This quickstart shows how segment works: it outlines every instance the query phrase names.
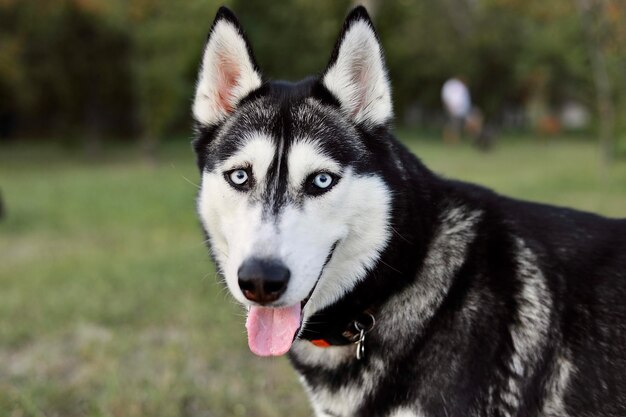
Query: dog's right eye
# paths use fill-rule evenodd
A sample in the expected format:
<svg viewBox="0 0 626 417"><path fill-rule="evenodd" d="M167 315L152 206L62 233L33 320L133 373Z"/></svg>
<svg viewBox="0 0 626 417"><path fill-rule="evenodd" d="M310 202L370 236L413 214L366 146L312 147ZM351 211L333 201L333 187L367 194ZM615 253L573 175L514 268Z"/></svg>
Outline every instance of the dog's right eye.
<svg viewBox="0 0 626 417"><path fill-rule="evenodd" d="M251 187L251 174L248 169L243 169L239 168L241 169L237 169L225 172L224 176L231 186L239 190L249 190Z"/></svg>
<svg viewBox="0 0 626 417"><path fill-rule="evenodd" d="M317 172L310 175L305 182L304 189L307 194L314 196L320 195L328 191L333 188L337 181L338 177L328 172L323 171L321 172Z"/></svg>

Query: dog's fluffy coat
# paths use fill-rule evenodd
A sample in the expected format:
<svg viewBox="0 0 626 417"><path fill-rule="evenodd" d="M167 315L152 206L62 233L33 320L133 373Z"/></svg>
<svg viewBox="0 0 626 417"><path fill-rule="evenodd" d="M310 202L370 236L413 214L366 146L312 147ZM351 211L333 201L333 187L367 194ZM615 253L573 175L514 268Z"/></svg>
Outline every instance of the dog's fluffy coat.
<svg viewBox="0 0 626 417"><path fill-rule="evenodd" d="M316 415L334 417L363 416L626 416L626 221L609 219L577 211L509 199L477 186L441 178L427 169L389 133L392 112L390 88L381 47L366 10L358 7L347 18L328 66L322 74L296 83L264 81L238 20L224 7L218 12L205 48L193 108L199 137L194 143L203 180L197 207L217 265L235 298L251 307L237 284L237 269L250 256L279 259L292 270L288 290L271 308L303 303L301 327L289 355L312 401ZM310 343L313 338L336 340L366 310L377 322L365 338L365 358L356 360L354 343L335 343L326 349ZM306 193L312 175L320 172L333 174L333 188L321 194ZM251 179L247 189L234 189L226 177L233 169L246 169Z"/></svg>

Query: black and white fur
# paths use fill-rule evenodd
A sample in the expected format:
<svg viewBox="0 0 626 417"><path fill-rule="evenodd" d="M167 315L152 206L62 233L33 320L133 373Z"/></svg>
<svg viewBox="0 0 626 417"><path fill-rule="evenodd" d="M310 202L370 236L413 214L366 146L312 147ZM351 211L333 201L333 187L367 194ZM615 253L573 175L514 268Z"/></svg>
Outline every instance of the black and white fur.
<svg viewBox="0 0 626 417"><path fill-rule="evenodd" d="M310 397L316 416L452 417L457 416L626 416L626 222L568 209L513 200L471 184L444 179L432 173L390 134L392 114L390 86L380 44L365 8L356 8L347 18L325 72L294 84L263 79L242 29L231 11L221 8L217 15L205 47L193 109L199 135L195 143L202 180L197 206L216 263L235 299L250 306L237 284L237 269L250 256L279 259L292 271L288 289L273 306L305 302L302 328L289 353ZM340 331L367 308L374 308L376 324L366 338L366 357L357 361L353 344L322 348L313 345L305 336ZM315 172L329 172L336 180L331 190L315 196L306 193L307 182ZM244 166L253 178L247 191L232 188L224 174Z"/></svg>

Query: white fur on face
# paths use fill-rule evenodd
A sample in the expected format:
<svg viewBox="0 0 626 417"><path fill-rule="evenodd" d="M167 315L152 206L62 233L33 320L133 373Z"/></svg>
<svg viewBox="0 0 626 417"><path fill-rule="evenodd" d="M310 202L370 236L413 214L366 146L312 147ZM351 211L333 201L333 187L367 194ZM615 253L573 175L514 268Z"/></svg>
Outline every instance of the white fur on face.
<svg viewBox="0 0 626 417"><path fill-rule="evenodd" d="M198 203L198 211L204 227L210 236L212 248L219 267L233 296L242 302L246 302L238 286L237 270L243 261L253 249L253 245L261 243L263 234L272 234L267 229L271 225L263 225L261 221L262 215L260 205L252 203L251 194L258 196L264 189L266 175L275 153L275 146L271 139L258 131L250 136L238 152L210 172L205 171L202 176L202 180ZM243 192L234 189L224 178L223 172L250 165L257 185L253 191Z"/></svg>
<svg viewBox="0 0 626 417"><path fill-rule="evenodd" d="M323 78L323 85L338 99L345 114L356 123L363 123L375 125L383 124L390 120L393 114L390 87L380 45L370 24L364 20L358 20L351 25L341 42L336 62L327 70Z"/></svg>
<svg viewBox="0 0 626 417"><path fill-rule="evenodd" d="M288 265L292 273L292 280L285 296L287 303L303 299L316 287L304 311L305 320L315 312L337 300L355 285L377 261L389 238L390 193L380 177L356 175L351 168L344 168L342 172L338 163L326 155L311 140L299 139L292 145L288 156L289 186L294 193L301 188L304 181L310 174L323 171L342 176L330 191L319 196L305 196L301 206L289 205L285 207L280 220L281 241L286 246L281 258ZM336 247L332 257L324 268L326 260L335 242Z"/></svg>
<svg viewBox="0 0 626 417"><path fill-rule="evenodd" d="M211 243L221 270L232 293L240 302L249 304L238 287L237 270L245 260L252 257L278 259L290 269L291 276L287 290L277 302L281 305L291 305L303 301L316 288L304 312L305 320L313 313L337 300L354 286L376 262L389 237L388 225L391 199L388 189L380 177L356 175L350 167L343 167L322 152L315 142L308 140L295 141L286 156L288 171L287 204L276 214L269 215L261 196L272 184L266 184L266 173L277 151L273 141L258 132L240 150L212 172L204 172L198 207L204 226L211 238ZM316 172L328 172L342 177L331 190L319 196L304 195L302 188L305 178ZM256 183L252 190L245 192L235 190L224 179L222 172L245 165L251 166ZM336 248L328 264L324 266L335 242Z"/></svg>
<svg viewBox="0 0 626 417"><path fill-rule="evenodd" d="M244 39L234 25L226 20L220 20L215 24L204 52L193 107L193 113L196 120L205 125L214 125L231 113L239 101L249 93L260 86L262 82L260 74L255 70Z"/></svg>
<svg viewBox="0 0 626 417"><path fill-rule="evenodd" d="M336 174L341 174L341 168L339 164L331 158L326 156L316 142L305 139L297 139L290 150L288 167L289 171L289 182L294 188L295 192L311 173L324 171Z"/></svg>

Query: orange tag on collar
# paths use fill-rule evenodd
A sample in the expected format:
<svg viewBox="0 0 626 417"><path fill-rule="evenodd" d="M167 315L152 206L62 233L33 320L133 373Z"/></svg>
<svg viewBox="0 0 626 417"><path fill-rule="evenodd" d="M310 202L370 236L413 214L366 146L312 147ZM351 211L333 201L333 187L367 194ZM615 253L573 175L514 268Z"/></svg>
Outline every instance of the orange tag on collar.
<svg viewBox="0 0 626 417"><path fill-rule="evenodd" d="M330 347L331 345L329 342L323 339L314 339L316 340L311 340L311 341L315 346L325 348Z"/></svg>

